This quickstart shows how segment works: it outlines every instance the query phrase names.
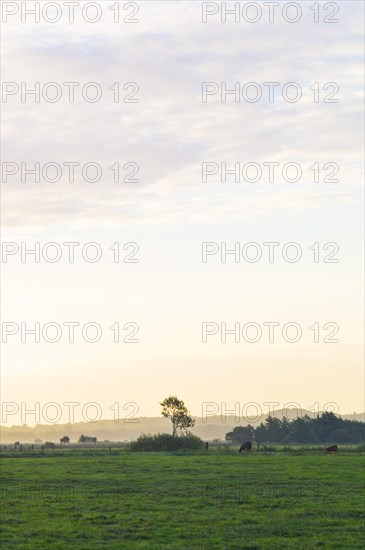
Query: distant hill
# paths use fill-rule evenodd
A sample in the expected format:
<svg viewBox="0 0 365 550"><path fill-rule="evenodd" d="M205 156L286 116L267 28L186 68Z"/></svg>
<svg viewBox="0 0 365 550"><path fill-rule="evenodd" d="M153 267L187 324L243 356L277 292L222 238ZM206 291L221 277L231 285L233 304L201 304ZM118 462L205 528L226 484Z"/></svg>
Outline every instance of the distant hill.
<svg viewBox="0 0 365 550"><path fill-rule="evenodd" d="M0 437L2 444L8 444L17 441L24 443L33 443L37 440L58 442L61 437L67 434L72 442L76 442L81 434L96 436L99 441L107 440L116 442L129 441L136 438L143 433L153 434L171 432L171 421L162 417L138 417L132 422L108 420L101 420L93 423L81 422L70 424L40 424L33 426L24 425L7 427L0 425ZM246 418L241 418L238 423L233 415L224 417L218 416L208 417L205 422L199 417L194 417L196 423L191 432L205 440L224 439L225 434L237 426L245 426L251 423L255 427L266 419L269 414L264 414L255 422ZM365 421L365 413L342 414L343 419ZM299 412L295 409L286 410L287 417L291 420L297 417ZM302 410L300 416L308 415L313 418L314 411ZM276 410L273 416L283 418L283 410Z"/></svg>

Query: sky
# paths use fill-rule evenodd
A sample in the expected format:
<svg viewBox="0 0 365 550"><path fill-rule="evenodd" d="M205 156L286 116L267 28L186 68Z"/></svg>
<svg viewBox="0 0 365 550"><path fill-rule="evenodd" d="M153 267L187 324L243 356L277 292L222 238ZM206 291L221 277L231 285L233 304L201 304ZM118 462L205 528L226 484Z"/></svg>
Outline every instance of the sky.
<svg viewBox="0 0 365 550"><path fill-rule="evenodd" d="M295 24L282 19L283 1L272 24L265 11L258 23L221 21L220 12L202 23L202 2L138 1L137 23L113 23L112 2L100 2L102 17L96 24L82 20L82 4L75 9L75 22L70 24L62 1L62 18L54 24L15 14L2 24L3 82L30 89L39 81L40 90L53 96L46 83L57 83L62 95L56 103L29 95L22 102L20 92L3 96L2 111L2 276L2 401L15 404L5 424L22 424L21 403L26 410L56 402L67 420L66 402L78 402L77 419L85 403L98 403L103 418L110 418L113 404L137 403L139 416L158 416L160 400L171 394L180 396L194 415L201 416L204 403L217 403L219 410L241 408L254 401L267 413L267 403L297 403L305 410L315 405L345 413L363 410L362 172L363 124L362 2L337 2L339 23L324 23L322 2L319 23L314 23L308 2L301 2L302 18ZM255 182L229 176L222 182L220 164L230 168L255 163L262 168L262 177ZM21 322L27 328L56 322L62 329L59 341L51 343L53 327L37 344L29 334L21 342ZM62 168L58 179L53 165L37 184L29 173L22 177L21 162L29 168L56 163ZM243 86L250 81L260 85L263 97L255 103L244 99ZM103 331L98 342L87 342L80 332L87 323L94 323ZM103 93L98 102L85 101L80 90L93 81ZM293 81L303 94L297 103L283 99L283 88ZM99 181L85 181L81 168L95 162L102 172ZM122 340L138 325L137 342L113 342L115 322L120 324ZM22 263L21 248L34 248L38 242L42 254L38 263L30 253ZM239 82L239 102L231 95L221 102L222 82L231 90ZM202 82L214 82L218 92L202 101ZM303 172L299 181L293 182L293 172L281 170L288 163L297 163ZM238 343L232 333L222 343L222 325L241 330ZM288 322L300 327L301 337L296 343L292 326L285 340L282 329ZM121 96L138 99L138 103L113 102L117 82ZM273 183L267 179L267 162L279 163ZM44 260L56 252L46 243L56 243L62 255L57 263ZM202 181L202 167L206 162L218 172ZM221 250L239 247L239 261L230 253L222 263ZM74 103L69 103L66 82L76 82ZM278 322L273 343L269 341L267 323ZM69 342L69 322L79 323L73 343ZM69 262L67 243L76 242L74 263ZM269 102L267 82L276 82L274 101ZM120 181L115 183L110 165L120 164ZM274 261L269 261L267 242L276 242ZM67 163L77 162L74 181L70 181ZM86 261L82 255L99 251L100 261ZM216 251L202 261L203 242ZM121 256L139 262L113 262L117 247ZM121 3L121 18L136 9ZM313 182L315 162L320 166L320 182ZM260 250L262 258L255 262L245 259ZM301 255L297 262L284 260L299 250ZM314 101L313 83L318 83L319 102ZM4 341L4 330L20 329ZM213 331L203 343L203 329ZM323 342L336 329L333 342ZM30 414L24 420L31 425L35 417ZM263 331L255 343L255 330ZM331 96L339 102L322 102ZM329 182L334 165L338 171ZM95 178L92 167L87 178Z"/></svg>

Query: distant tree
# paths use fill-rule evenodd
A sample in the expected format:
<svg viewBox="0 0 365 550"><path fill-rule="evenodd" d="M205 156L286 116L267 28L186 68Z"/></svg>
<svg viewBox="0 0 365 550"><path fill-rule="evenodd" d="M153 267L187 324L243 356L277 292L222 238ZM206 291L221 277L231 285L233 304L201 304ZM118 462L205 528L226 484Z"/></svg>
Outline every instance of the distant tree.
<svg viewBox="0 0 365 550"><path fill-rule="evenodd" d="M316 432L318 437L324 445L331 439L331 435L334 431L342 428L344 422L341 418L336 416L333 412L323 412L320 417L318 414L314 422L314 428Z"/></svg>
<svg viewBox="0 0 365 550"><path fill-rule="evenodd" d="M299 417L293 420L290 424L291 433L292 437L292 441L296 443L319 443L320 441L317 434L315 430L315 423L313 419L307 415L302 416L304 417Z"/></svg>
<svg viewBox="0 0 365 550"><path fill-rule="evenodd" d="M351 436L351 442L353 443L364 442L365 440L365 423L357 420L353 421L349 420L345 420L344 422L346 427L350 432Z"/></svg>
<svg viewBox="0 0 365 550"><path fill-rule="evenodd" d="M46 441L44 445L45 448L53 448L51 449L55 448L55 443L48 441Z"/></svg>
<svg viewBox="0 0 365 550"><path fill-rule="evenodd" d="M79 438L78 442L81 443L96 443L97 439L96 437L89 436L82 434Z"/></svg>
<svg viewBox="0 0 365 550"><path fill-rule="evenodd" d="M290 443L292 439L292 435L291 424L288 418L284 416L282 419L281 424L281 442L286 443Z"/></svg>
<svg viewBox="0 0 365 550"><path fill-rule="evenodd" d="M351 440L351 435L349 430L345 428L341 429L341 428L337 429L336 429L329 434L328 441L330 442L345 443L349 443Z"/></svg>
<svg viewBox="0 0 365 550"><path fill-rule="evenodd" d="M271 442L272 443L280 443L281 441L281 435L282 430L281 421L279 418L272 417L270 414L266 419L265 421L266 435L267 441Z"/></svg>
<svg viewBox="0 0 365 550"><path fill-rule="evenodd" d="M161 414L165 417L170 419L172 423L173 432L173 436L175 436L179 433L186 433L190 427L194 427L195 423L190 414L183 401L179 399L175 396L169 396L163 400L160 404L163 408L163 409Z"/></svg>
<svg viewBox="0 0 365 550"><path fill-rule="evenodd" d="M62 436L64 437L60 438L60 443L63 444L68 444L70 443L70 439L69 436Z"/></svg>
<svg viewBox="0 0 365 550"><path fill-rule="evenodd" d="M241 443L244 441L251 441L254 437L254 427L250 425L249 425L245 427L239 426L234 428L232 432L228 432L225 436L226 441L231 441L236 444Z"/></svg>
<svg viewBox="0 0 365 550"><path fill-rule="evenodd" d="M365 438L365 423L357 420L347 420L337 416L331 412L325 412L315 418L306 415L294 419L290 421L285 417L281 419L268 416L265 421L255 428L251 426L243 427L236 427L225 435L226 440L237 443L252 439L251 434L255 434L253 438L256 442L259 450L261 444L266 442L277 443L299 443L306 444L349 443L355 444L364 442Z"/></svg>
<svg viewBox="0 0 365 550"><path fill-rule="evenodd" d="M267 439L267 431L266 427L264 423L261 423L260 425L256 427L255 432L255 441L257 442L258 450L260 447L261 443L264 443Z"/></svg>

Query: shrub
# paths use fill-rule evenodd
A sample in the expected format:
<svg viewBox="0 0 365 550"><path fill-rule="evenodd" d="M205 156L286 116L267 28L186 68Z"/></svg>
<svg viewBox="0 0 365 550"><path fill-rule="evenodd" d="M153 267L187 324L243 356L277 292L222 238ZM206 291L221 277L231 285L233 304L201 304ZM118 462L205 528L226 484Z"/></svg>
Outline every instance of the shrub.
<svg viewBox="0 0 365 550"><path fill-rule="evenodd" d="M131 451L147 452L170 451L193 450L198 450L204 448L204 442L198 437L190 433L179 436L174 436L170 434L159 434L155 435L143 434L136 440L131 442L129 447Z"/></svg>

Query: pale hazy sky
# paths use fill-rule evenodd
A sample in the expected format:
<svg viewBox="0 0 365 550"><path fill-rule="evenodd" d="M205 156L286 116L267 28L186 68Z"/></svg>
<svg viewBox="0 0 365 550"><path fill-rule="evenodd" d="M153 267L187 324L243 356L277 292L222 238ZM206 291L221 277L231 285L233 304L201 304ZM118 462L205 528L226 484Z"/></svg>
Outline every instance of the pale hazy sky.
<svg viewBox="0 0 365 550"><path fill-rule="evenodd" d="M140 416L160 413L159 401L171 393L183 398L193 414L201 414L202 402L236 403L296 402L306 409L314 403L336 402L341 412L363 411L362 320L362 152L363 148L362 95L362 2L340 2L339 24L314 24L304 2L301 22L221 23L218 17L205 24L201 23L201 2L143 2L139 2L138 24L114 24L107 10L111 2L103 2L103 19L91 25L76 17L75 23L22 23L14 15L3 27L3 81L33 83L98 82L104 93L99 103L67 102L65 94L58 103L21 101L18 93L3 103L3 161L21 163L97 162L105 175L98 183L68 182L64 174L59 183L25 181L14 175L3 186L3 241L34 243L98 242L104 254L98 263L87 263L78 256L72 265L64 257L57 263L21 263L19 254L3 262L2 319L14 323L96 322L104 329L99 343L85 343L78 335L74 344L68 343L66 330L58 343L21 343L18 334L3 345L2 401L29 403L99 402L105 418L112 416L107 408L115 402L138 402ZM218 95L203 104L201 94L202 81L227 82L227 88L237 82L298 82L304 91L301 102L220 102ZM202 163L299 162L304 172L300 182L220 182L218 176L202 183ZM299 263L286 263L279 254L273 264L264 256L258 263L220 261L218 254L202 264L201 249L203 241L232 243L298 242L304 253ZM298 323L304 331L299 343L288 343L280 337L270 344L264 332L260 342L221 343L219 334L202 343L201 323L262 323L272 321ZM114 103L108 87L115 82L137 82L139 104ZM340 167L339 183L313 183L310 165L335 161ZM108 326L133 322L139 325L139 344L115 344ZM139 164L139 183L114 183L109 168L114 162ZM115 243L137 242L139 263L113 263L109 246ZM338 344L314 343L310 325L331 322L339 324ZM313 103L309 85L337 82L339 103ZM314 263L311 244L337 242L339 263Z"/></svg>

